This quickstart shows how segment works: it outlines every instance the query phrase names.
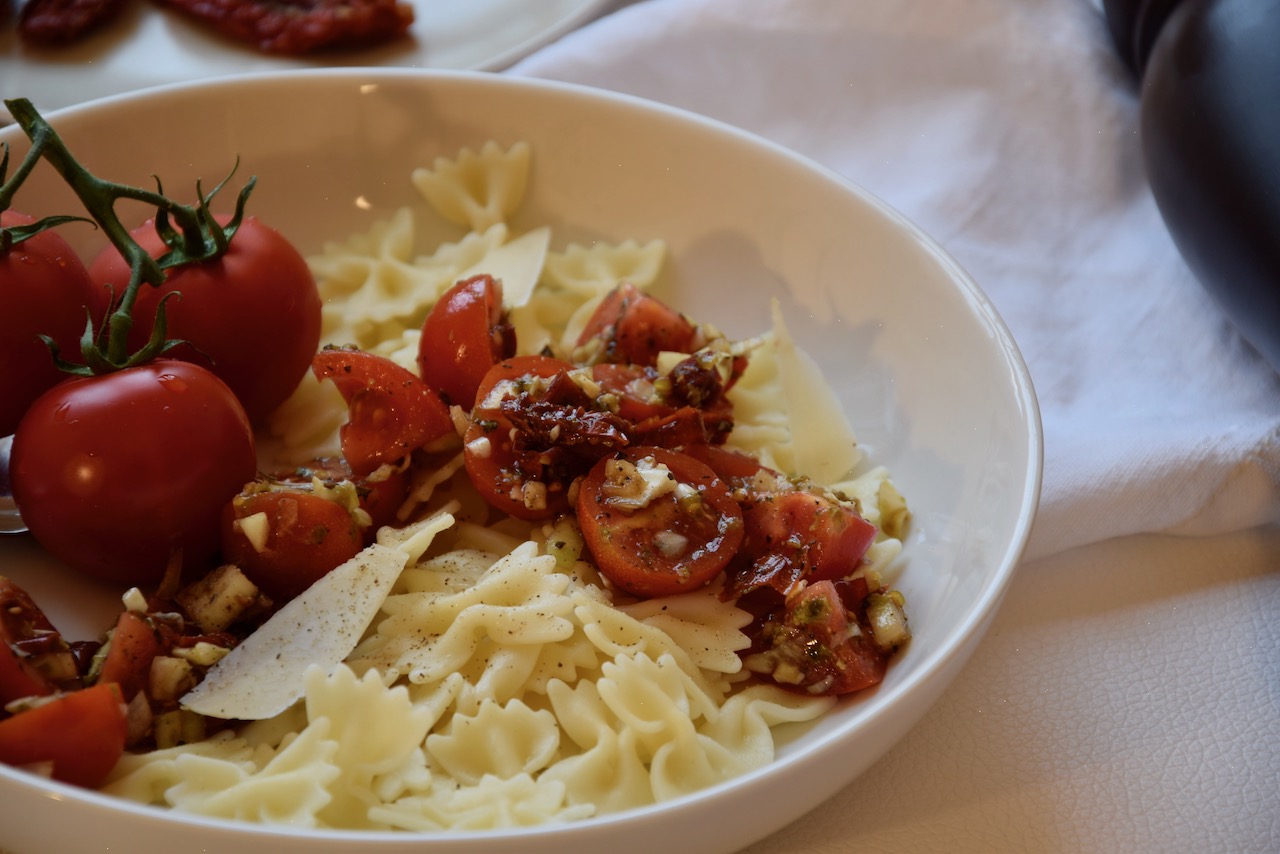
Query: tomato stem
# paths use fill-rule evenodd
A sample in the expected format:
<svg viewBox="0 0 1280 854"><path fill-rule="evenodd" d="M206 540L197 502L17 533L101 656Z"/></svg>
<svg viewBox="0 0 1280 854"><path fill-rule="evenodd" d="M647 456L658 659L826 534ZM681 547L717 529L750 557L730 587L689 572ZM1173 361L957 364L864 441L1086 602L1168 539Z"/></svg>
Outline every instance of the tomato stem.
<svg viewBox="0 0 1280 854"><path fill-rule="evenodd" d="M208 204L224 187L239 164L207 195L198 181L196 187L197 205L181 205L165 196L158 178L156 192L95 177L74 158L58 135L26 98L4 101L9 112L31 141L31 147L11 180L0 185L0 211L4 208L41 157L58 171L95 222L130 265L130 281L117 298L102 330L93 330L91 320L81 343L84 365L75 365L59 358L55 348L53 356L63 370L80 375L99 374L130 367L151 360L181 342L165 338L165 312L162 300L148 343L132 354L128 350L128 336L133 324L132 311L142 284L163 285L167 269L211 261L223 256L242 221L245 204L257 180L251 176L238 194L233 216L224 225L217 223ZM155 260L137 243L115 212L115 203L124 198L156 207L155 228L168 250ZM12 237L0 231L0 251L27 236L16 227ZM79 217L53 217L25 227L28 231L39 226L46 228ZM10 154L6 145L0 164L0 180L6 173Z"/></svg>

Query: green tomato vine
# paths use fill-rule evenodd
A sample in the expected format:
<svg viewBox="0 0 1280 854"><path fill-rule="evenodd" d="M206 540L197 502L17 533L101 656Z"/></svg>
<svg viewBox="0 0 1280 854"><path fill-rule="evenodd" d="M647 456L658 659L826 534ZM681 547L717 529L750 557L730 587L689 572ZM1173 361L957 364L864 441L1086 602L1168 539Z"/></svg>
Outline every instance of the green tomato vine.
<svg viewBox="0 0 1280 854"><path fill-rule="evenodd" d="M0 212L8 208L17 191L41 159L50 164L74 192L90 217L51 215L28 225L0 228L0 253L40 232L73 221L88 221L97 225L130 265L130 280L122 293L113 296L111 307L101 328L96 328L91 317L80 342L82 364L63 359L55 342L42 336L59 368L72 375L91 376L126 369L152 360L184 341L166 338L165 302L179 293L169 294L160 302L148 341L134 353L128 350L127 339L133 325L132 310L143 285L158 286L164 283L169 269L212 261L224 256L243 219L245 204L257 180L251 176L238 193L234 212L225 225L217 222L208 206L234 174L239 164L207 194L197 180L195 205L182 205L165 196L158 176L154 191L105 180L90 173L71 153L55 131L26 98L5 100L5 106L32 144L11 178L6 178L10 161L9 145L4 144L0 162ZM115 203L125 198L155 207L156 230L168 251L154 259L134 240L115 212Z"/></svg>

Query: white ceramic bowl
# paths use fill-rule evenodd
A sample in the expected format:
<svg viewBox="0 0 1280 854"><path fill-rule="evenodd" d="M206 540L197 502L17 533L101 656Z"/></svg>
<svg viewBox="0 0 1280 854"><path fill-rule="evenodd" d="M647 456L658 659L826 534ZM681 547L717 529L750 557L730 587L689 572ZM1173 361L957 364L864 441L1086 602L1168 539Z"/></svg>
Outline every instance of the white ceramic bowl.
<svg viewBox="0 0 1280 854"><path fill-rule="evenodd" d="M696 318L713 321L734 336L767 329L769 297L780 298L794 335L825 367L871 460L889 467L915 512L899 585L907 597L915 639L878 689L852 698L786 743L774 764L678 801L570 825L528 831L435 836L290 831L202 820L137 806L0 767L4 845L20 854L57 850L296 852L334 851L395 852L731 851L758 840L811 810L870 766L926 712L957 674L989 625L1027 538L1038 500L1042 447L1035 394L1016 346L985 295L941 249L894 211L833 173L751 135L673 109L583 88L478 74L340 69L244 77L162 88L68 109L48 116L68 145L96 174L143 186L159 174L170 191L218 178L238 154L244 171L260 177L252 208L309 252L405 204L422 204L407 178L412 168L489 140L531 142L535 156L529 192L514 225L552 224L557 241L663 237L670 246L670 263L657 291ZM118 594L69 579L28 541L0 541L4 571L28 586L68 635L95 633ZM42 168L18 198L36 214L75 208L51 169ZM20 154L26 139L12 126L0 133Z"/></svg>

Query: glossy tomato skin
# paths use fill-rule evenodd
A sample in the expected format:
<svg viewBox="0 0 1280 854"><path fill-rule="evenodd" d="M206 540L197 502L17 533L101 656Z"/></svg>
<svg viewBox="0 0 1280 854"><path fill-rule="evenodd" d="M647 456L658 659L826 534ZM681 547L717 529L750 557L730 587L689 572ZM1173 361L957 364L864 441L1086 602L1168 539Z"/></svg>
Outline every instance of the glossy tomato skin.
<svg viewBox="0 0 1280 854"><path fill-rule="evenodd" d="M363 478L385 464L398 464L415 451L454 432L454 426L447 407L437 392L410 371L383 356L351 348L328 347L313 356L312 369L317 379L333 381L348 406L348 420L339 431L343 456L355 475Z"/></svg>
<svg viewBox="0 0 1280 854"><path fill-rule="evenodd" d="M760 587L771 587L784 596L791 593L800 583L842 579L855 571L878 533L876 527L861 517L853 506L814 490L784 489L776 492L752 492L743 502L746 533L739 558L730 572L729 590L733 595L740 596Z"/></svg>
<svg viewBox="0 0 1280 854"><path fill-rule="evenodd" d="M441 394L447 403L469 409L473 406L478 388L485 374L496 363L515 354L515 331L503 310L503 293L501 283L489 275L479 275L458 282L443 294L433 307L424 322L417 359L420 376Z"/></svg>
<svg viewBox="0 0 1280 854"><path fill-rule="evenodd" d="M356 555L364 545L362 532L349 511L340 505L304 489L276 489L239 495L224 507L221 523L222 559L234 564L279 606L289 601L333 569ZM260 550L250 541L239 522L258 513L264 514L268 535Z"/></svg>
<svg viewBox="0 0 1280 854"><path fill-rule="evenodd" d="M226 384L198 364L164 359L99 377L67 379L41 396L26 413L15 435L11 459L12 490L30 531L47 551L76 570L112 582L143 586L160 579L174 550L181 549L184 567L199 567L217 554L220 510L257 472L253 432L244 411Z"/></svg>
<svg viewBox="0 0 1280 854"><path fill-rule="evenodd" d="M289 472L274 473L270 476L276 480L301 486L309 486L314 478L318 478L326 484L331 486L342 481L350 481L355 485L359 499L359 507L369 515L371 521L365 531L366 544L373 541L379 528L403 522L399 517L400 508L409 494L410 478L408 470L386 471L375 480L356 476L345 459L341 457L325 457L315 459Z"/></svg>
<svg viewBox="0 0 1280 854"><path fill-rule="evenodd" d="M681 453L655 447L632 447L596 464L579 487L577 513L585 542L599 570L617 587L633 595L645 598L678 594L699 588L713 580L736 554L743 537L742 513L723 482L707 466ZM621 506L608 494L609 466L618 459L634 465L650 460L667 469L672 479L691 488L696 495L682 498L670 492L653 499L637 510Z"/></svg>
<svg viewBox="0 0 1280 854"><path fill-rule="evenodd" d="M66 684L58 684L34 664L41 654L60 651L66 648L66 643L47 617L26 591L6 577L0 576L0 706L20 698L38 695L48 695L61 688L73 687Z"/></svg>
<svg viewBox="0 0 1280 854"><path fill-rule="evenodd" d="M524 447L526 442L502 408L504 402L515 401L541 380L552 381L574 369L568 362L541 355L522 355L503 360L492 367L480 383L470 423L464 435L464 461L467 472L474 486L490 505L512 516L529 521L550 519L569 511L568 489L573 477L587 469L587 465L564 466L563 454L547 454L542 447Z"/></svg>
<svg viewBox="0 0 1280 854"><path fill-rule="evenodd" d="M148 623L148 618L138 613L126 610L121 612L111 636L110 645L97 677L97 683L112 683L117 685L124 701L128 702L138 693L146 688L152 662L162 651L162 641L160 633Z"/></svg>
<svg viewBox="0 0 1280 854"><path fill-rule="evenodd" d="M218 260L172 269L161 287L144 286L137 297L130 347L136 350L149 337L157 305L166 294L177 290L183 296L166 301L168 338L191 342L165 354L208 367L231 387L253 423L258 423L290 395L305 374L318 347L321 330L321 299L304 257L280 233L249 215L233 236L228 252ZM107 247L89 264L92 282L122 292L129 279L129 266L114 247ZM132 230L131 235L154 258L168 251L156 232L153 219Z"/></svg>
<svg viewBox="0 0 1280 854"><path fill-rule="evenodd" d="M630 283L623 283L608 294L588 321L577 342L579 346L586 345L594 338L601 342L601 359L607 362L654 366L661 351L690 352L698 330L688 319L658 299L641 291Z"/></svg>
<svg viewBox="0 0 1280 854"><path fill-rule="evenodd" d="M787 596L784 605L747 631L753 638L753 646L745 658L748 668L790 690L809 695L841 695L865 689L881 682L887 668L888 657L872 640L866 626L860 625L856 615L849 610L835 582L824 580L801 587Z"/></svg>
<svg viewBox="0 0 1280 854"><path fill-rule="evenodd" d="M60 695L50 701L0 721L0 761L17 766L46 762L52 764L52 778L71 784L92 788L102 784L123 754L127 735L125 708L117 685L106 683Z"/></svg>
<svg viewBox="0 0 1280 854"><path fill-rule="evenodd" d="M37 336L46 334L58 343L62 356L71 361L79 361L79 341L91 314L96 324L105 313L108 297L106 290L93 284L85 267L64 239L53 231L45 231L0 253L0 300L5 308L0 313L0 400L0 435L12 435L24 412L37 397L66 376L56 368L48 347ZM0 212L0 226L31 224L32 218L10 210Z"/></svg>

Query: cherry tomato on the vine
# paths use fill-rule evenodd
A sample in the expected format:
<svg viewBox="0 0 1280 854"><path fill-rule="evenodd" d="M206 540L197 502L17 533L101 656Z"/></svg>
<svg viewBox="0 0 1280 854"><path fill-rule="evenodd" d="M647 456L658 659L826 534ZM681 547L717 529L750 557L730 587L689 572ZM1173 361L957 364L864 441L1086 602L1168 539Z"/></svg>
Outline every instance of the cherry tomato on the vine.
<svg viewBox="0 0 1280 854"><path fill-rule="evenodd" d="M221 517L221 537L223 560L234 564L278 605L292 599L331 570L355 556L364 545L362 532L349 511L341 505L303 488L281 488L255 491L252 487L226 504Z"/></svg>
<svg viewBox="0 0 1280 854"><path fill-rule="evenodd" d="M48 347L38 336L47 335L57 343L64 358L76 361L80 338L92 316L96 327L106 310L107 292L93 284L84 265L62 237L48 229L0 253L0 300L4 307L0 315L0 407L0 435L12 435L25 410L42 393L66 376L56 367ZM0 212L0 227L31 224L32 218L11 210Z"/></svg>
<svg viewBox="0 0 1280 854"><path fill-rule="evenodd" d="M321 302L315 282L303 256L278 231L247 215L232 238L227 253L216 260L173 268L162 286L141 288L134 309L130 348L137 349L150 335L157 306L164 295L177 290L182 296L166 300L167 337L191 342L165 354L205 366L225 381L240 400L252 423L258 423L290 395L304 376L319 345L321 326ZM93 283L112 288L117 297L129 282L130 268L115 246L106 247L91 263L88 270ZM168 250L156 231L153 219L130 231L133 238L154 258Z"/></svg>
<svg viewBox="0 0 1280 854"><path fill-rule="evenodd" d="M743 521L740 509L721 480L707 466L684 454L654 447L634 447L598 462L579 486L577 515L586 545L600 570L614 585L636 596L653 597L683 593L706 585L722 571L735 554L743 538Z"/></svg>
<svg viewBox="0 0 1280 854"><path fill-rule="evenodd" d="M178 360L163 359L104 375L66 380L42 395L26 413L15 435L10 462L13 493L29 530L47 551L77 570L102 579L139 586L159 580L175 550L181 550L184 566L197 568L217 554L218 518L222 508L258 472L253 434L245 412L226 384L203 367Z"/></svg>
<svg viewBox="0 0 1280 854"><path fill-rule="evenodd" d="M501 282L488 275L479 275L458 282L443 294L433 307L424 322L417 359L420 376L441 394L446 402L470 409L475 402L476 392L486 372L497 362L515 355L515 331L503 310L503 294Z"/></svg>
<svg viewBox="0 0 1280 854"><path fill-rule="evenodd" d="M351 348L326 348L313 356L312 369L318 379L332 379L349 407L348 422L342 426L340 436L343 456L356 476L364 477L382 465L399 463L414 451L454 432L454 426L447 407L435 391L410 371L383 356Z"/></svg>

